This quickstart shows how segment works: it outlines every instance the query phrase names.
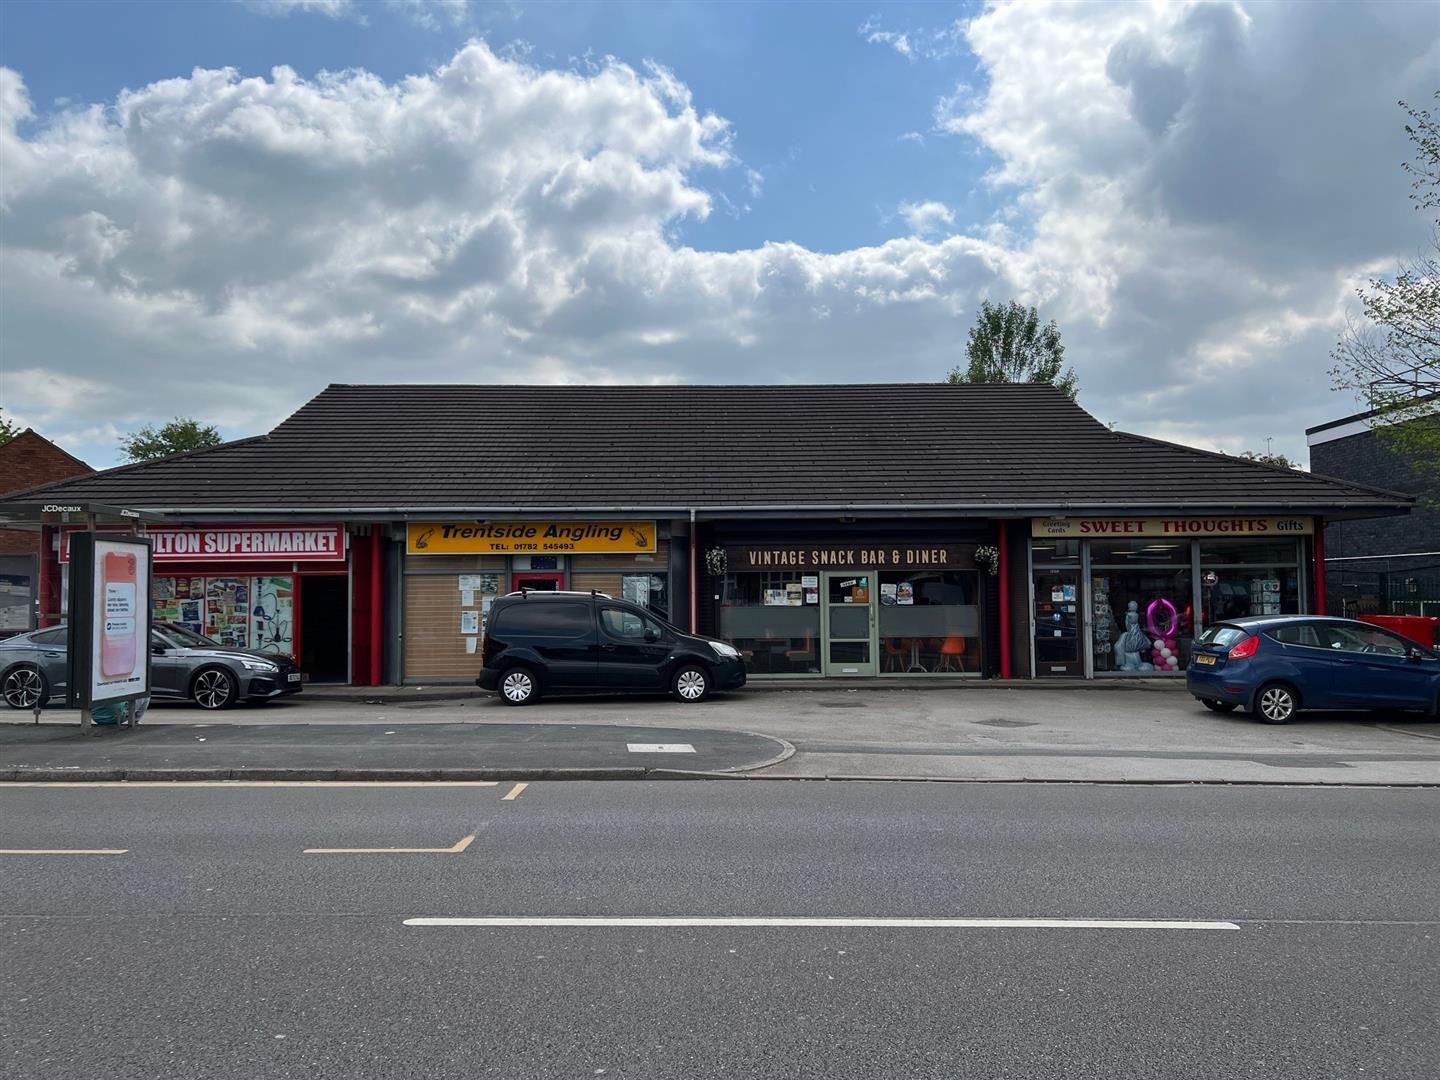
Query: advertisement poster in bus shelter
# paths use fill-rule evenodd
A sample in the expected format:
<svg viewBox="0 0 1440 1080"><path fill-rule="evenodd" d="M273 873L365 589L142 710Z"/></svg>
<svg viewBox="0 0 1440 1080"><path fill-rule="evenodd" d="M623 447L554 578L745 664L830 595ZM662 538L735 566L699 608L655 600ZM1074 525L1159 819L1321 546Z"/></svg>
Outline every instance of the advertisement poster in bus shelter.
<svg viewBox="0 0 1440 1080"><path fill-rule="evenodd" d="M83 708L146 697L150 691L151 546L146 538L78 533L72 540L69 594L72 614L68 637L70 704Z"/></svg>

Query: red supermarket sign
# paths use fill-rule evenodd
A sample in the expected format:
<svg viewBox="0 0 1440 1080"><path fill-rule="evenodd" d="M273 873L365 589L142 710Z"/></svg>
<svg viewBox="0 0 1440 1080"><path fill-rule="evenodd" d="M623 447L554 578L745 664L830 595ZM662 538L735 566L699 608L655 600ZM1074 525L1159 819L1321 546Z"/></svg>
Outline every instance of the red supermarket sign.
<svg viewBox="0 0 1440 1080"><path fill-rule="evenodd" d="M345 531L343 525L228 525L194 528L158 526L149 527L145 533L152 541L154 562L199 561L265 562L278 560L319 561L345 561ZM60 562L69 562L70 536L78 529L62 529L60 541Z"/></svg>

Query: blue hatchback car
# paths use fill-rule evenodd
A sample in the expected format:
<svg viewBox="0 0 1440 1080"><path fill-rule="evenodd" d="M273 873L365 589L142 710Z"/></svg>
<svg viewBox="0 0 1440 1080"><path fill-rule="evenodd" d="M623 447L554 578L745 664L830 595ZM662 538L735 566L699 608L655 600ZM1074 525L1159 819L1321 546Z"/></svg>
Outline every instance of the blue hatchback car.
<svg viewBox="0 0 1440 1080"><path fill-rule="evenodd" d="M1258 616L1232 619L1207 627L1194 643L1186 674L1188 691L1214 712L1229 712L1242 707L1264 722L1283 725L1302 709L1364 709L1440 711L1440 654L1375 625L1349 619L1315 616Z"/></svg>

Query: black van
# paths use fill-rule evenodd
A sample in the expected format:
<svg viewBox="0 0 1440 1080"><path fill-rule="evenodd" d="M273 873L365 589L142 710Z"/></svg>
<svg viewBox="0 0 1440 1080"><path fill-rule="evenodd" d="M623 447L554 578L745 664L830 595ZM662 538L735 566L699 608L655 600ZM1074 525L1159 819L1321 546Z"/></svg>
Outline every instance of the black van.
<svg viewBox="0 0 1440 1080"><path fill-rule="evenodd" d="M557 591L525 591L503 595L492 604L483 641L483 667L476 681L479 688L498 692L505 703L518 706L533 702L542 692L669 692L683 702L700 702L713 690L731 690L745 685L746 671L737 650L727 643L690 635L661 621L638 606L603 594Z"/></svg>

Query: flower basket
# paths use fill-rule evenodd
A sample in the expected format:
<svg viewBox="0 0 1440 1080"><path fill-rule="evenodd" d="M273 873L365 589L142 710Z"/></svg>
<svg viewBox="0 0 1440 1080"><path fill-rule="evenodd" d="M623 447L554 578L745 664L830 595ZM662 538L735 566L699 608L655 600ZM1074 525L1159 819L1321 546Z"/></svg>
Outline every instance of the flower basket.
<svg viewBox="0 0 1440 1080"><path fill-rule="evenodd" d="M977 548L974 555L976 565L991 576L998 576L999 564L999 550L993 545L982 545Z"/></svg>
<svg viewBox="0 0 1440 1080"><path fill-rule="evenodd" d="M708 574L712 577L723 577L728 571L728 560L726 552L723 548L717 546L709 549L705 555L705 563Z"/></svg>

